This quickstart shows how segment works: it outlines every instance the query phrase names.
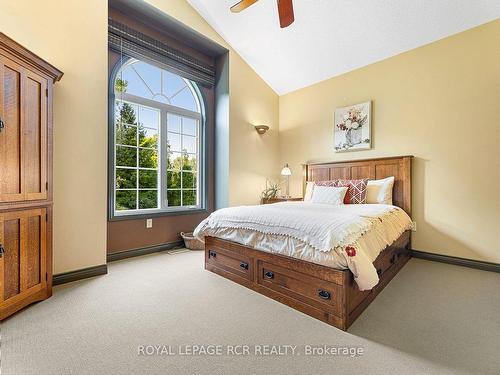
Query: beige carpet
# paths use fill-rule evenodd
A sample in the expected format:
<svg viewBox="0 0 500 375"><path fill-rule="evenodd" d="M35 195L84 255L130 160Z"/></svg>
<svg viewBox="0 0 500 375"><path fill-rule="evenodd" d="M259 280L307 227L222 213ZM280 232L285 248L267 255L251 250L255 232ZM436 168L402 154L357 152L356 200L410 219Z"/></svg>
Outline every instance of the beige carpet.
<svg viewBox="0 0 500 375"><path fill-rule="evenodd" d="M1 325L1 375L118 374L439 374L500 374L500 274L486 272L414 259L399 274L353 325L347 333L334 328L204 270L202 252L182 252L174 255L162 253L109 264L109 275L56 287L52 298L22 311ZM138 356L139 345L170 345L174 348L191 344L238 345L247 345L254 351L257 345L297 345L296 356L263 356L252 354L241 356L202 356L170 355ZM363 348L364 355L352 358L344 356L305 356L305 345L322 345Z"/></svg>

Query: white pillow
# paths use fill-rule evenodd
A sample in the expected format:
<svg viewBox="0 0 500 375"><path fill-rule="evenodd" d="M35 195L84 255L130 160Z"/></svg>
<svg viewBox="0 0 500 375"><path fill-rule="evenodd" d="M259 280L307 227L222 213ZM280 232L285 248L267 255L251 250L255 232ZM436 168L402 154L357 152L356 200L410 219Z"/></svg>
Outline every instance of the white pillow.
<svg viewBox="0 0 500 375"><path fill-rule="evenodd" d="M342 205L344 200L345 195L349 187L340 187L318 186L314 186L311 202L316 203L336 205Z"/></svg>
<svg viewBox="0 0 500 375"><path fill-rule="evenodd" d="M306 182L306 187L303 200L304 202L311 201L314 187L315 186L315 182L311 181L307 181L309 182Z"/></svg>
<svg viewBox="0 0 500 375"><path fill-rule="evenodd" d="M384 204L393 205L393 187L395 178L392 176L387 178L378 180L372 180L368 181L367 186L366 199L366 203L371 204Z"/></svg>

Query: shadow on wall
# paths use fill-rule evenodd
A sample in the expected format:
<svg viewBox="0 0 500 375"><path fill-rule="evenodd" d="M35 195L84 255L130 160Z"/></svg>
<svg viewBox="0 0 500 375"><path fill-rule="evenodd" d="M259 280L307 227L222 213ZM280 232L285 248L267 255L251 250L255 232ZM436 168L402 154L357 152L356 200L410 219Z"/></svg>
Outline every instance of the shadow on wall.
<svg viewBox="0 0 500 375"><path fill-rule="evenodd" d="M276 154L272 152L278 145L278 132L275 127L271 123L263 121L241 123L238 136L233 135L231 146L233 149L230 154L232 167L230 180L232 184L230 187L232 199L230 205L253 204L260 204L260 193L265 189L267 179L275 181L279 181L280 166ZM270 128L266 133L261 135L255 129L255 125L264 124L269 126ZM238 190L234 190L233 186L238 186ZM253 150L250 152L243 152L249 149ZM236 185L234 181L238 182Z"/></svg>
<svg viewBox="0 0 500 375"><path fill-rule="evenodd" d="M431 253L435 252L426 246L424 240L428 243L430 238L434 244L446 244L435 253L446 255L456 256L453 250L459 250L461 254L466 253L470 254L462 257L491 262L498 262L498 260L489 259L470 243L463 242L452 236L444 232L438 227L426 220L425 213L425 204L426 194L425 190L426 166L430 160L419 157L414 157L412 167L412 220L417 221L417 232L412 234L412 249ZM418 245L424 243L424 245Z"/></svg>
<svg viewBox="0 0 500 375"><path fill-rule="evenodd" d="M457 256L456 253L453 253L453 249L458 249L462 249L462 252L466 251L471 255L464 256L460 255L459 258L471 259L475 260L495 263L499 263L498 259L493 259L483 256L485 255L476 249L472 248L470 244L464 242L456 239L456 238L449 235L440 230L435 226L424 221L423 220L424 225L425 235L428 238L432 238L434 242L439 243L446 243L448 249L452 249L447 251L441 250L435 254L454 256ZM413 250L417 250L431 253L435 253L428 249L420 248L420 246L413 246ZM420 224L418 229L420 230Z"/></svg>

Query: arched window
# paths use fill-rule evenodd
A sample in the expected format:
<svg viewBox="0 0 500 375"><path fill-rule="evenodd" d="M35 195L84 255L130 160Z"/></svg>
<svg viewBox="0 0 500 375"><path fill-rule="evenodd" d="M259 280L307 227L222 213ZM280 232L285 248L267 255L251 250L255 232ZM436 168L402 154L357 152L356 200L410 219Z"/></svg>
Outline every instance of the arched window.
<svg viewBox="0 0 500 375"><path fill-rule="evenodd" d="M158 211L169 211L190 210L203 207L202 175L203 167L202 121L203 103L196 84L173 73L142 61L130 59L120 66L114 79L114 192L113 196L114 214L118 216L123 215L147 213Z"/></svg>

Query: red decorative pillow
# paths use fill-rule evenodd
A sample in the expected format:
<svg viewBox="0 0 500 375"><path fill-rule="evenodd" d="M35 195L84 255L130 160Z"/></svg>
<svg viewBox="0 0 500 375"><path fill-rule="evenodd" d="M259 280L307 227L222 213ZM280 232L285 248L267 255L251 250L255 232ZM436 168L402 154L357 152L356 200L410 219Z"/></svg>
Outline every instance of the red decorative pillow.
<svg viewBox="0 0 500 375"><path fill-rule="evenodd" d="M339 179L335 180L327 181L322 181L316 182L316 185L323 186L344 187L348 187L348 189L344 199L344 204L362 204L366 203L366 195L367 185L368 179L362 179L350 180Z"/></svg>
<svg viewBox="0 0 500 375"><path fill-rule="evenodd" d="M355 180L337 180L338 186L348 186L349 188L348 190L349 194L350 204L362 204L366 203L366 197L367 185L368 179L357 179Z"/></svg>

